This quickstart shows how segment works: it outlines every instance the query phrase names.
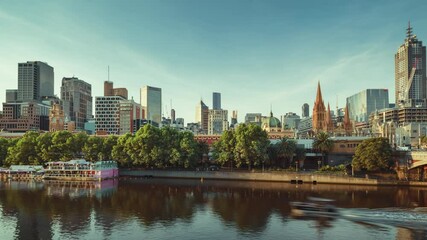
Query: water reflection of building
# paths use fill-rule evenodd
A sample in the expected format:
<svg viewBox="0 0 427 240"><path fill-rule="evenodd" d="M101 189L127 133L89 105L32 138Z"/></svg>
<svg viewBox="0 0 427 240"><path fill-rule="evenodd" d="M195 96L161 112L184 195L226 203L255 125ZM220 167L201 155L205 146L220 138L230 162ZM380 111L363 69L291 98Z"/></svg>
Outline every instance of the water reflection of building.
<svg viewBox="0 0 427 240"><path fill-rule="evenodd" d="M68 196L71 198L90 197L94 196L98 198L111 195L117 188L118 180L114 179L99 181L55 181L53 180L45 181L45 186L48 196L57 196L61 197Z"/></svg>

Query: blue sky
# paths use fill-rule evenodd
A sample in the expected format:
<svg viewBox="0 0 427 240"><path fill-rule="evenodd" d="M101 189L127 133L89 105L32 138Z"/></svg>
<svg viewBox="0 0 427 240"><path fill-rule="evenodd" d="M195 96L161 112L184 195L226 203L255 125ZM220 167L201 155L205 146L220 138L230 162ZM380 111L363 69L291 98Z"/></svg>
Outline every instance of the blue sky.
<svg viewBox="0 0 427 240"><path fill-rule="evenodd" d="M91 84L93 97L103 95L103 83L107 78L107 66L110 65L110 79L116 87L126 87L135 100L139 103L139 90L144 84L162 88L164 109L170 110L171 99L177 116L185 118L185 123L194 122L196 105L201 98L208 106L212 107L212 92L221 92L223 109L238 110L239 120L243 120L246 113L253 112L268 114L272 105L274 115L279 116L289 112L295 112L300 115L302 103L309 103L311 112L315 98L317 81L320 81L325 102L330 102L333 109L344 106L345 98L367 88L389 88L390 102L394 102L394 54L405 38L405 31L409 19L418 38L427 42L427 5L422 1L312 1L209 1L205 0L193 1L179 0L141 1L78 0L74 1L0 1L0 101L5 101L5 89L17 88L17 63L36 60L46 62L55 68L55 93L59 95L61 79L73 75Z"/></svg>

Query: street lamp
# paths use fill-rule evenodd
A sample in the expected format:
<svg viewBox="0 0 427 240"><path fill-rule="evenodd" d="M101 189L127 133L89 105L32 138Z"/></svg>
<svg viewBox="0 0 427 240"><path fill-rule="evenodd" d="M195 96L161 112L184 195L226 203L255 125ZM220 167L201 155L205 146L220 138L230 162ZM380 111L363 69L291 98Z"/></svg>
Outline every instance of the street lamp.
<svg viewBox="0 0 427 240"><path fill-rule="evenodd" d="M298 161L296 159L295 163L296 171L298 171Z"/></svg>
<svg viewBox="0 0 427 240"><path fill-rule="evenodd" d="M320 166L321 162L320 160L317 161L318 165L318 170L320 170Z"/></svg>

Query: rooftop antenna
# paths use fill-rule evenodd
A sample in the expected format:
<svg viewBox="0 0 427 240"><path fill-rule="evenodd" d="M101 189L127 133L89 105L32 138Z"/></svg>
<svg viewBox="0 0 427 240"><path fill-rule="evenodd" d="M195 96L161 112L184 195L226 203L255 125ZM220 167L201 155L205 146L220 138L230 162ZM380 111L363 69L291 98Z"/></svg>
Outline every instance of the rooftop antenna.
<svg viewBox="0 0 427 240"><path fill-rule="evenodd" d="M108 81L110 81L110 69L108 64Z"/></svg>
<svg viewBox="0 0 427 240"><path fill-rule="evenodd" d="M407 35L407 39L411 39L412 37L412 29L410 25L410 19L408 22Z"/></svg>

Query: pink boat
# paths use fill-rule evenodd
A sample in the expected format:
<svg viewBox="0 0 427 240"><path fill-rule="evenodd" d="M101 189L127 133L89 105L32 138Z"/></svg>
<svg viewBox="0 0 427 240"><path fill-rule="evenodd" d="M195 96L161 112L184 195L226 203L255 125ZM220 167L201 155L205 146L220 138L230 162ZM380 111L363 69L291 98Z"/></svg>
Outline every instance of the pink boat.
<svg viewBox="0 0 427 240"><path fill-rule="evenodd" d="M118 171L117 162L112 160L108 161L100 161L93 163L88 162L83 159L77 159L64 162L48 162L45 171L43 179L51 179L73 181L100 181L105 179L109 179L118 177Z"/></svg>

